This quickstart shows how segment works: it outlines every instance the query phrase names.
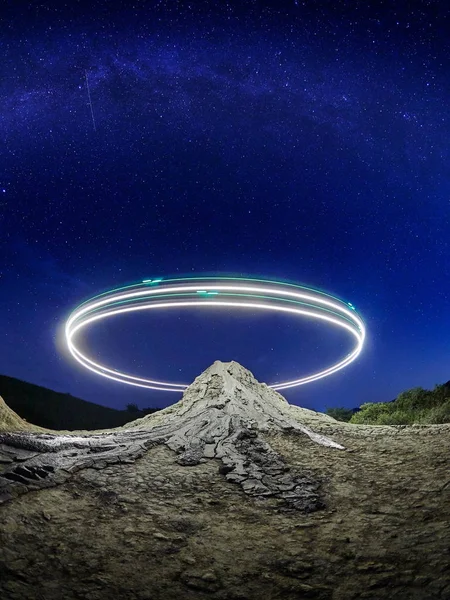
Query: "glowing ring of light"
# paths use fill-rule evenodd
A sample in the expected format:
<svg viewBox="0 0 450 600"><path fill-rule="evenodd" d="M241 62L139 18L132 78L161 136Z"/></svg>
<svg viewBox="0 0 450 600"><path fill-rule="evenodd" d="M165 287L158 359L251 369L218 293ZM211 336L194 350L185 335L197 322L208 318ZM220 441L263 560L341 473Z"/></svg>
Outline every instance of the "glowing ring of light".
<svg viewBox="0 0 450 600"><path fill-rule="evenodd" d="M198 277L161 280L161 278L145 280L141 283L115 289L96 296L80 305L70 316L65 327L65 333L67 345L73 357L86 368L109 379L136 386L165 391L182 391L189 385L158 381L132 376L104 366L94 361L79 350L75 343L76 334L91 323L120 314L143 310L164 309L173 307L204 306L246 308L261 310L269 310L299 315L328 322L348 331L357 339L353 350L337 363L319 372L297 379L269 385L276 390L287 389L323 378L343 368L356 359L362 350L365 337L365 326L352 305L323 292L302 286L266 280L225 277Z"/></svg>

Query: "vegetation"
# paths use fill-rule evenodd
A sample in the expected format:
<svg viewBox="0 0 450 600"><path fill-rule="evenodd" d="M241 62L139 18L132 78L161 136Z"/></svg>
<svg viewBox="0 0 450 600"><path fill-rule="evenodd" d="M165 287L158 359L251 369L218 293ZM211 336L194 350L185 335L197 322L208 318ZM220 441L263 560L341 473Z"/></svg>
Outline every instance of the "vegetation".
<svg viewBox="0 0 450 600"><path fill-rule="evenodd" d="M353 415L350 422L357 424L398 425L421 424L440 424L450 422L450 384L438 385L432 390L426 390L420 387L414 388L402 393L393 402L373 403L366 403L361 406L361 410Z"/></svg>
<svg viewBox="0 0 450 600"><path fill-rule="evenodd" d="M450 381L445 384L436 386L432 391L417 387L401 393L394 401L389 402L367 403L361 405L360 409L347 409L342 407L326 408L326 414L339 421L349 422L353 424L386 425L437 424L450 423Z"/></svg>
<svg viewBox="0 0 450 600"><path fill-rule="evenodd" d="M325 412L325 414L339 421L349 422L352 417L354 413L354 409L348 409L341 407L328 407Z"/></svg>
<svg viewBox="0 0 450 600"><path fill-rule="evenodd" d="M11 409L28 422L43 427L56 430L103 429L121 426L131 421L158 410L149 408L141 411L136 405L127 405L136 407L137 410L118 410L95 404L75 397L69 394L61 393L14 378L0 375L0 394Z"/></svg>

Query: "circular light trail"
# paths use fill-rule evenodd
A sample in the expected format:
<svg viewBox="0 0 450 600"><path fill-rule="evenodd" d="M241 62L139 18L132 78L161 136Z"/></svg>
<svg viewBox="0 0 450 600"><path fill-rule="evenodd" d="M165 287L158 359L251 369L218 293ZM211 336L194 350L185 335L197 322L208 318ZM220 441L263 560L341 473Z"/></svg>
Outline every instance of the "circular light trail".
<svg viewBox="0 0 450 600"><path fill-rule="evenodd" d="M66 343L73 357L86 368L100 375L126 384L158 390L182 392L189 385L161 381L133 376L100 364L81 352L77 344L80 333L93 323L119 315L138 311L161 310L184 307L208 307L273 311L314 319L342 328L351 334L355 342L353 350L338 362L318 372L296 379L270 385L274 390L281 390L312 382L330 375L345 367L357 358L363 347L365 336L365 325L352 305L321 291L298 285L267 280L225 277L194 277L190 278L165 279L159 278L143 280L141 283L115 289L96 296L83 303L70 315L65 327Z"/></svg>

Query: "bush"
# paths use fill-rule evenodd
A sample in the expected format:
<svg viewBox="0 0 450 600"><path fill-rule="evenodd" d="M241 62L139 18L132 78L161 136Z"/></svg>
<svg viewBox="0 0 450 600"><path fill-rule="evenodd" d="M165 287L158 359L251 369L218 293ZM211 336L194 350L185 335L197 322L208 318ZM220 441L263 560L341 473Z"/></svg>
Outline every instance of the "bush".
<svg viewBox="0 0 450 600"><path fill-rule="evenodd" d="M381 414L378 420L377 424L382 425L406 425L413 424L414 420L413 421L412 415L405 411L397 410L389 414L388 412Z"/></svg>
<svg viewBox="0 0 450 600"><path fill-rule="evenodd" d="M331 407L326 409L325 414L339 421L349 422L354 413L353 409L348 409L341 407L335 407L333 408Z"/></svg>
<svg viewBox="0 0 450 600"><path fill-rule="evenodd" d="M433 392L419 387L400 393L395 402L398 408L410 412L414 412L419 410L431 408L434 404L433 399Z"/></svg>
<svg viewBox="0 0 450 600"><path fill-rule="evenodd" d="M435 406L425 413L420 421L421 424L439 424L450 423L450 399L447 399L444 403L439 406Z"/></svg>
<svg viewBox="0 0 450 600"><path fill-rule="evenodd" d="M441 385L432 390L426 390L419 387L403 392L393 402L367 403L362 405L360 410L351 417L350 422L354 424L387 425L432 424L450 423L450 389L448 385Z"/></svg>
<svg viewBox="0 0 450 600"><path fill-rule="evenodd" d="M353 415L350 421L351 423L360 424L380 424L377 422L381 419L383 422L386 417L382 415L389 415L392 410L390 407L390 403L366 403L361 406L359 411Z"/></svg>

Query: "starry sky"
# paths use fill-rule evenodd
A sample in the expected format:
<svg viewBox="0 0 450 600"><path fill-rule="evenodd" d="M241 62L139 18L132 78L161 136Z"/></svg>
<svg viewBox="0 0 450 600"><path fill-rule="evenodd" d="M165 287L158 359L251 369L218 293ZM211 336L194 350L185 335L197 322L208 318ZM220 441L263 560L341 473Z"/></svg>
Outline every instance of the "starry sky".
<svg viewBox="0 0 450 600"><path fill-rule="evenodd" d="M387 2L248 0L224 2L162 0L158 1L26 2L14 0L2 7L0 49L0 252L0 372L119 409L133 401L141 407L170 405L180 395L144 390L109 381L83 369L66 354L62 340L63 323L77 304L105 290L154 277L223 274L290 281L322 289L353 303L367 324L367 343L360 358L341 372L324 380L283 392L289 402L323 411L328 406L358 407L362 402L391 400L401 391L416 386L430 387L450 379L450 220L450 63L450 9L445 1ZM133 374L189 383L216 359L237 360L267 383L321 369L348 351L348 338L317 324L274 316L180 309L178 313L122 317L88 331L85 341L93 356Z"/></svg>

